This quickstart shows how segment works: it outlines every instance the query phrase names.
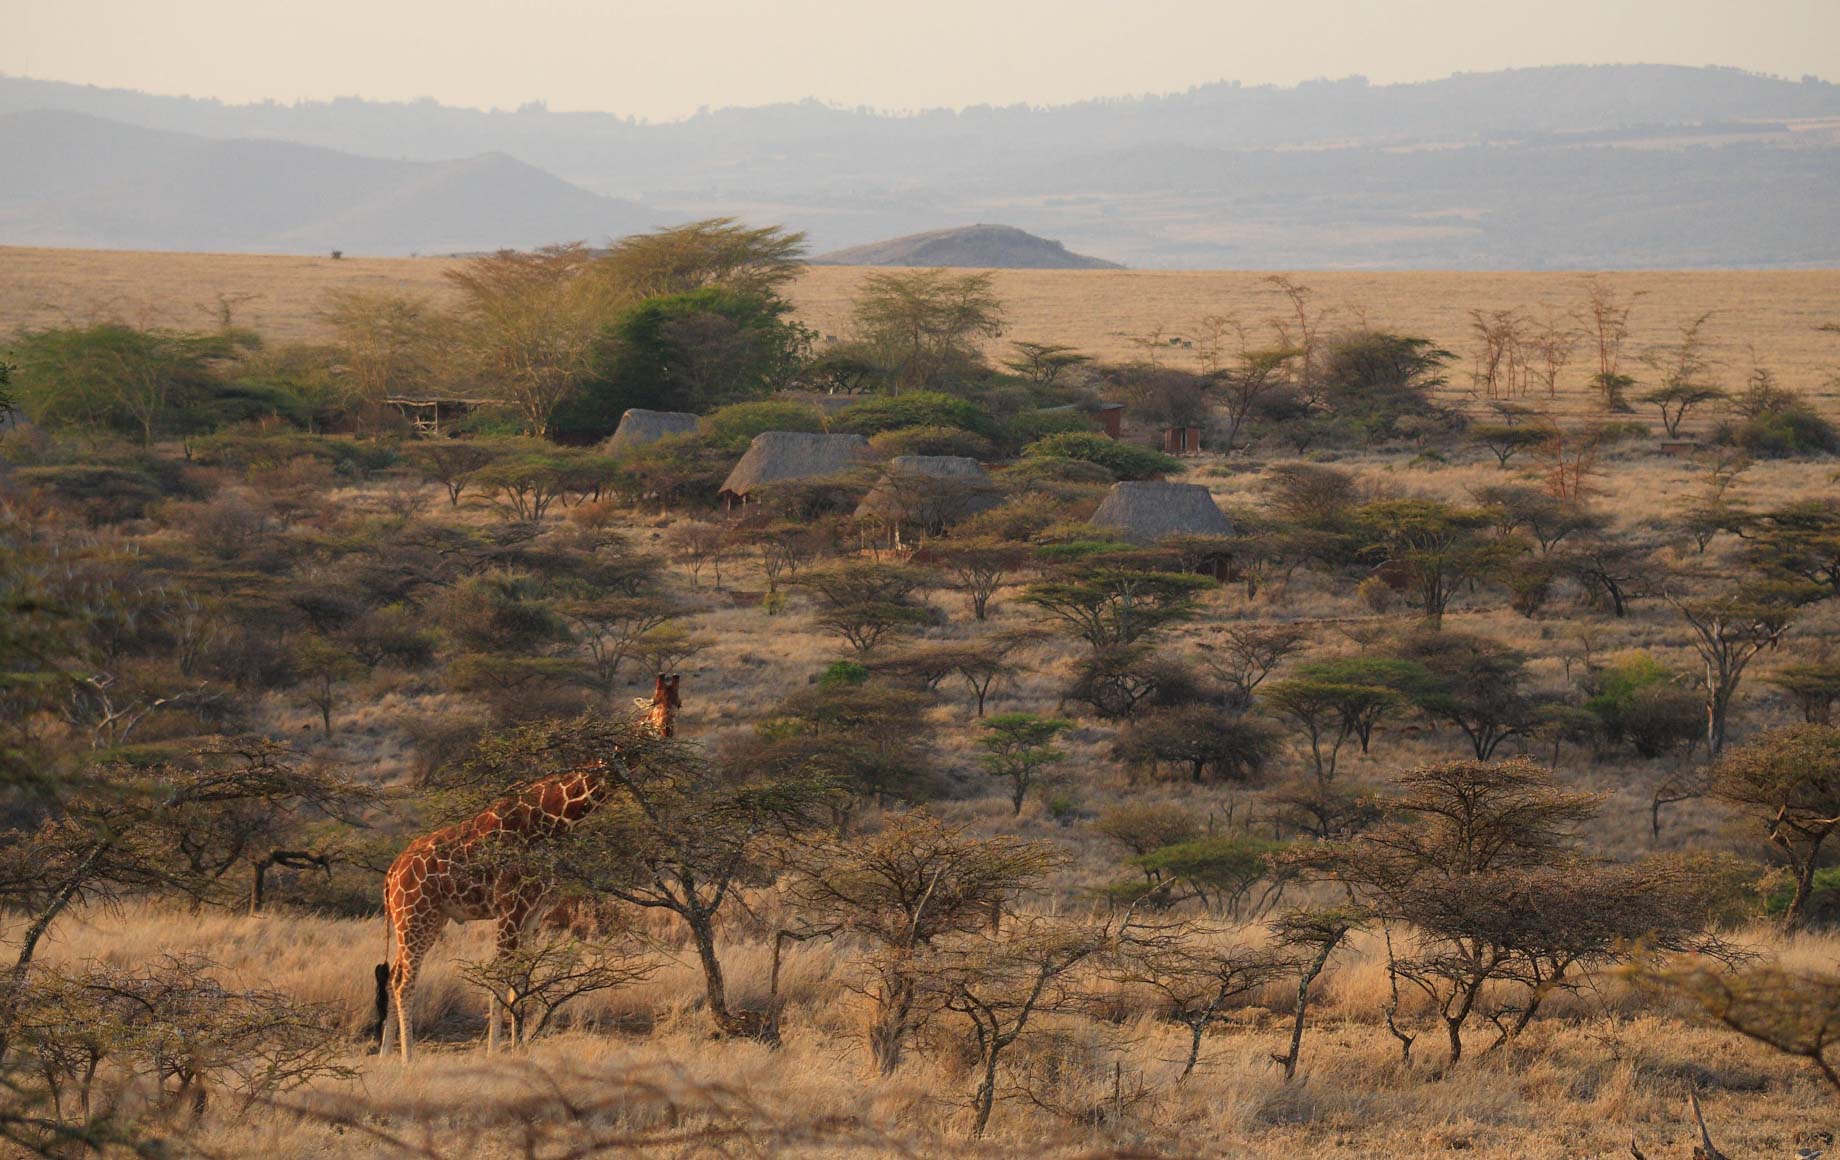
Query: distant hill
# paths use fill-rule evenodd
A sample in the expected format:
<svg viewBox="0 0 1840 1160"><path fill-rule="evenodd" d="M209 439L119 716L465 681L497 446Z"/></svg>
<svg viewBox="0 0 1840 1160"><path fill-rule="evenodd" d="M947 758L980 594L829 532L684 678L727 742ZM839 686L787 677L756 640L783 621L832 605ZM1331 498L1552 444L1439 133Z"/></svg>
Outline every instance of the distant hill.
<svg viewBox="0 0 1840 1160"><path fill-rule="evenodd" d="M911 267L963 267L1001 269L1121 269L1120 264L1071 252L1061 243L1006 225L979 224L970 226L936 230L837 250L811 259L812 264Z"/></svg>
<svg viewBox="0 0 1840 1160"><path fill-rule="evenodd" d="M345 156L335 169L374 159L363 179L403 191L399 197L332 183L322 193L336 213L297 207L285 228L225 231L214 214L163 210L133 233L124 224L146 218L118 188L98 204L39 206L0 231L0 239L42 241L74 235L102 244L174 247L232 232L262 247L450 251L569 237L596 239L644 223L729 214L806 231L819 254L934 229L942 221L1020 221L1080 253L1101 254L1136 268L1555 268L1834 265L1840 254L1840 86L1813 78L1795 81L1726 68L1608 65L1528 68L1385 86L1354 78L1281 87L1215 83L1172 94L1051 106L978 107L894 115L809 101L713 112L658 125L600 112L553 112L538 103L510 111L357 100L239 105L0 76L0 115L46 110L81 113L235 148L208 163L247 174L257 147L314 146ZM216 172L192 170L187 171L215 192ZM0 189L0 218L16 196ZM7 157L9 183L25 168ZM50 158L57 171L84 163Z"/></svg>
<svg viewBox="0 0 1840 1160"><path fill-rule="evenodd" d="M0 156L7 158L7 180L0 184L0 244L255 252L322 252L334 249L380 255L523 247L580 239L598 242L657 224L658 216L637 206L591 193L500 153L447 162L391 161L273 140L219 140L128 125L82 114L43 110L0 115Z"/></svg>

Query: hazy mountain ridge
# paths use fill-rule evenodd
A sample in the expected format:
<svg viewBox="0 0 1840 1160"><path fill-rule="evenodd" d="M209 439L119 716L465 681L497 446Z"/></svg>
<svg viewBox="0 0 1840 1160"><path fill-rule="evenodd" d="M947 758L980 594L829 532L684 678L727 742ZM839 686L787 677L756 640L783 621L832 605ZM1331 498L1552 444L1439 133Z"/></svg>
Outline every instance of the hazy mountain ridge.
<svg viewBox="0 0 1840 1160"><path fill-rule="evenodd" d="M582 190L504 154L489 154L447 162L386 161L319 147L272 140L219 140L126 125L78 113L35 111L0 114L0 154L9 158L9 182L0 189L0 239L9 243L141 248L299 252L338 249L385 254L536 245L576 237L603 238L655 225L658 219L643 209Z"/></svg>
<svg viewBox="0 0 1840 1160"><path fill-rule="evenodd" d="M344 248L393 253L604 237L640 223L728 213L808 230L818 252L933 230L950 221L1002 221L1135 266L1454 267L1822 265L1840 260L1840 85L1788 81L1732 70L1643 65L1544 68L1462 75L1411 86L1328 80L1286 88L1209 85L1165 96L1090 101L1052 108L986 107L895 116L810 102L724 110L655 126L603 113L498 112L360 101L234 105L0 77L0 112L40 106L72 108L169 132L288 141L357 155L333 164L436 165L496 153L543 171L499 174L506 201L485 195L493 181L448 176L464 194L407 198L404 213L384 213L371 198L261 234L261 248ZM120 245L190 245L156 222ZM631 200L605 219L583 190ZM25 236L0 213L0 238L54 241L56 231ZM517 240L479 237L508 223L524 231ZM266 196L255 180L241 187L255 201ZM68 178L77 165L59 160L53 169Z"/></svg>
<svg viewBox="0 0 1840 1160"><path fill-rule="evenodd" d="M812 264L911 267L968 267L998 269L1119 269L1118 263L1071 252L1062 243L1004 225L978 224L970 226L942 229L841 249L812 258Z"/></svg>

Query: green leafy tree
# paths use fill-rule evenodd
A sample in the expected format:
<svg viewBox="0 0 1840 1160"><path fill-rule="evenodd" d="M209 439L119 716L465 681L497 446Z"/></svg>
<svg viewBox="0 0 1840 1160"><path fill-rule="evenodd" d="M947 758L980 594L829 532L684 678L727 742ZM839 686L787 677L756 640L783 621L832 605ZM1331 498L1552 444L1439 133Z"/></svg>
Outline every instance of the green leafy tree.
<svg viewBox="0 0 1840 1160"><path fill-rule="evenodd" d="M469 260L446 275L460 297L463 342L479 373L503 393L505 402L516 412L526 434L547 435L554 410L591 374L598 336L622 298L596 268L594 255L581 243L546 247L530 252L507 251Z"/></svg>
<svg viewBox="0 0 1840 1160"><path fill-rule="evenodd" d="M1478 424L1469 428L1467 435L1471 442L1490 451L1498 459L1498 467L1505 470L1510 459L1519 452L1541 445L1549 438L1549 433L1539 427L1501 424Z"/></svg>
<svg viewBox="0 0 1840 1160"><path fill-rule="evenodd" d="M1774 649L1817 590L1808 585L1754 582L1708 596L1666 596L1692 633L1692 643L1702 662L1702 682L1705 693L1706 736L1709 753L1716 757L1724 748L1728 714L1746 668L1762 651Z"/></svg>
<svg viewBox="0 0 1840 1160"><path fill-rule="evenodd" d="M1299 667L1293 676L1265 684L1258 700L1268 711L1294 721L1309 741L1312 765L1319 787L1325 787L1336 777L1339 754L1351 738L1357 741L1363 753L1367 752L1375 726L1389 714L1398 712L1409 704L1406 691L1422 684L1426 674L1412 662L1394 659L1356 657L1316 662Z"/></svg>
<svg viewBox="0 0 1840 1160"><path fill-rule="evenodd" d="M822 569L805 570L795 583L814 597L817 604L816 623L821 628L844 638L857 652L868 652L883 640L931 622L934 613L919 601L917 594L934 582L931 574L922 568L866 563L850 563Z"/></svg>
<svg viewBox="0 0 1840 1160"><path fill-rule="evenodd" d="M1364 506L1356 513L1369 545L1366 552L1400 577L1430 626L1437 627L1455 594L1471 584L1495 574L1513 554L1513 546L1485 534L1489 521L1486 511L1455 507L1436 500L1403 499L1381 501Z"/></svg>
<svg viewBox="0 0 1840 1160"><path fill-rule="evenodd" d="M621 238L599 260L599 274L632 299L691 294L714 288L765 298L773 296L804 269L805 234L779 226L749 227L730 217L718 217Z"/></svg>
<svg viewBox="0 0 1840 1160"><path fill-rule="evenodd" d="M594 350L592 372L555 413L555 430L573 439L596 440L611 434L627 408L701 412L735 402L762 398L791 383L807 356L812 335L806 327L789 318L790 304L779 298L717 287L647 298L627 308L610 323Z"/></svg>
<svg viewBox="0 0 1840 1160"><path fill-rule="evenodd" d="M1093 432L1067 432L1047 436L1028 445L1023 452L1025 458L1047 460L1065 459L1089 463L1105 468L1114 478L1128 480L1146 480L1179 473L1184 469L1180 461L1162 453L1115 440Z"/></svg>
<svg viewBox="0 0 1840 1160"><path fill-rule="evenodd" d="M941 940L953 935L971 935L987 927L1005 904L1066 860L1052 843L1027 841L1008 836L978 839L919 810L891 817L879 832L864 836L803 838L786 844L780 859L794 874L790 892L810 926L793 932L799 937L844 936L865 941L872 951L860 964L872 983L860 990L872 1003L867 1039L878 1072L888 1076L898 1068L907 1042L929 1013L920 990L927 957Z"/></svg>
<svg viewBox="0 0 1840 1160"><path fill-rule="evenodd" d="M1103 566L1094 567L1075 565L1060 569L1055 579L1031 585L1020 598L1091 645L1096 650L1131 645L1162 628L1195 615L1197 595L1211 584L1207 579L1191 575Z"/></svg>
<svg viewBox="0 0 1840 1160"><path fill-rule="evenodd" d="M183 413L209 399L219 384L218 366L256 343L246 332L195 334L106 323L83 328L26 332L19 338L18 400L36 421L53 426L86 426L134 433L147 446L183 421Z"/></svg>
<svg viewBox="0 0 1840 1160"><path fill-rule="evenodd" d="M986 273L957 273L939 268L893 273L878 273L866 278L852 312L858 338L871 352L897 391L937 386L978 363L980 340L999 336L1003 331L1003 306L992 290L992 277Z"/></svg>
<svg viewBox="0 0 1840 1160"><path fill-rule="evenodd" d="M1805 724L1772 731L1726 754L1715 766L1710 794L1716 799L1767 824L1769 838L1789 863L1796 889L1782 919L1785 930L1794 931L1803 925L1824 845L1840 825L1840 728Z"/></svg>
<svg viewBox="0 0 1840 1160"><path fill-rule="evenodd" d="M1012 355L1003 365L1017 375L1040 386L1052 386L1064 373L1090 362L1090 356L1079 353L1074 347L1061 344L1017 341L1012 344Z"/></svg>
<svg viewBox="0 0 1840 1160"><path fill-rule="evenodd" d="M1028 792L1047 770L1065 759L1065 752L1054 747L1054 739L1073 727L1071 721L1055 718L1043 718L1027 712L1013 712L995 715L980 722L981 761L987 774L1009 782L1013 813L1018 815Z"/></svg>

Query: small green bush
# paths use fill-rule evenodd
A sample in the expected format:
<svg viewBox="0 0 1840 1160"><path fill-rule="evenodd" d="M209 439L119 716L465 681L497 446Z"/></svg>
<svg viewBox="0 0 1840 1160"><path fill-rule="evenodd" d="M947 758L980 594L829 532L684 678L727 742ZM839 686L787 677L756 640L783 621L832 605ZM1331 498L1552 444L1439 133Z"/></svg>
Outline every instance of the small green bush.
<svg viewBox="0 0 1840 1160"><path fill-rule="evenodd" d="M820 676L818 683L821 688L833 688L843 686L855 686L864 684L870 678L870 672L867 666L848 660L835 662L826 668Z"/></svg>
<svg viewBox="0 0 1840 1160"><path fill-rule="evenodd" d="M963 456L982 460L990 458L995 451L991 441L971 431L953 427L921 426L884 431L871 438L871 446L878 456L886 458L903 455L946 456Z"/></svg>
<svg viewBox="0 0 1840 1160"><path fill-rule="evenodd" d="M1840 924L1840 867L1827 867L1816 870L1806 910L1806 919L1809 926L1832 927ZM1773 919L1779 919L1786 912L1794 894L1794 883L1789 875L1783 874L1771 879L1763 900L1764 914Z"/></svg>
<svg viewBox="0 0 1840 1160"><path fill-rule="evenodd" d="M768 431L819 433L825 430L824 415L816 408L806 404L779 400L734 403L703 416L700 426L701 435L710 447L727 452L743 452L755 436Z"/></svg>
<svg viewBox="0 0 1840 1160"><path fill-rule="evenodd" d="M873 435L886 431L918 427L956 428L992 439L1000 433L999 425L985 410L968 400L933 391L914 391L897 395L873 397L854 404L839 412L833 428L839 432Z"/></svg>
<svg viewBox="0 0 1840 1160"><path fill-rule="evenodd" d="M1012 444L1024 446L1052 435L1071 433L1092 433L1093 423L1087 415L1075 409L1065 408L1025 410L1010 418L1005 425Z"/></svg>
<svg viewBox="0 0 1840 1160"><path fill-rule="evenodd" d="M1714 436L1716 442L1737 447L1754 457L1776 459L1807 455L1840 453L1840 429L1799 400L1781 409L1755 415L1721 427Z"/></svg>
<svg viewBox="0 0 1840 1160"><path fill-rule="evenodd" d="M1069 459L1098 464L1123 480L1143 480L1182 472L1183 464L1173 457L1148 449L1117 441L1096 433L1069 432L1047 437L1029 445L1024 451L1024 458L1050 458Z"/></svg>

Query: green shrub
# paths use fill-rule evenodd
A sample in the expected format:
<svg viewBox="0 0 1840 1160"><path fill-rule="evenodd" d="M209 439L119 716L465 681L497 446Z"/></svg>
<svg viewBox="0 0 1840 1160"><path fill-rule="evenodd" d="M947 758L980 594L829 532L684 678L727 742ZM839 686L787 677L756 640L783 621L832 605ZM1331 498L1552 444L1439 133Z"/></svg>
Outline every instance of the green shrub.
<svg viewBox="0 0 1840 1160"><path fill-rule="evenodd" d="M897 395L873 397L849 406L838 415L833 428L839 432L873 435L881 432L914 427L937 427L956 428L992 438L1000 434L999 424L982 408L965 399L934 391L914 391Z"/></svg>
<svg viewBox="0 0 1840 1160"><path fill-rule="evenodd" d="M1109 470L1116 478L1124 480L1145 480L1164 475L1179 474L1184 465L1173 457L1148 449L1117 441L1096 433L1069 432L1047 437L1029 445L1023 452L1025 458L1069 459L1097 464Z"/></svg>
<svg viewBox="0 0 1840 1160"><path fill-rule="evenodd" d="M1748 454L1760 458L1786 458L1804 455L1840 453L1840 431L1829 421L1798 400L1780 409L1755 415L1720 427L1714 437L1717 442L1738 447Z"/></svg>
<svg viewBox="0 0 1840 1160"><path fill-rule="evenodd" d="M825 430L824 416L818 409L807 404L776 400L737 403L720 408L703 417L700 426L701 435L710 447L727 452L742 452L756 435L770 431L819 433Z"/></svg>
<svg viewBox="0 0 1840 1160"><path fill-rule="evenodd" d="M826 689L843 686L855 686L864 684L870 678L870 670L865 666L853 661L836 661L826 668L818 679L819 686Z"/></svg>
<svg viewBox="0 0 1840 1160"><path fill-rule="evenodd" d="M870 440L871 446L880 457L887 458L902 455L945 456L963 456L982 460L990 458L995 451L991 441L971 431L953 427L922 426L883 431Z"/></svg>
<svg viewBox="0 0 1840 1160"><path fill-rule="evenodd" d="M1809 926L1832 927L1840 924L1840 867L1827 867L1814 871L1811 893L1805 909L1805 919ZM1780 919L1787 910L1794 894L1794 882L1789 874L1779 874L1771 879L1763 899L1763 908L1766 915L1773 919Z"/></svg>
<svg viewBox="0 0 1840 1160"><path fill-rule="evenodd" d="M343 477L363 479L375 472L395 465L399 456L394 444L340 437L312 435L296 431L267 432L242 429L221 432L199 438L191 444L192 457L199 463L243 470L273 470L303 457L324 461Z"/></svg>
<svg viewBox="0 0 1840 1160"><path fill-rule="evenodd" d="M188 481L173 462L148 458L119 464L97 463L20 467L13 472L14 481L26 486L40 488L80 511L89 523L97 526L145 516L150 506L167 498L197 498L203 492Z"/></svg>
<svg viewBox="0 0 1840 1160"><path fill-rule="evenodd" d="M1025 446L1048 436L1069 433L1091 433L1093 429L1092 421L1085 413L1069 408L1025 410L1010 418L1005 425L1010 440L1014 445Z"/></svg>

